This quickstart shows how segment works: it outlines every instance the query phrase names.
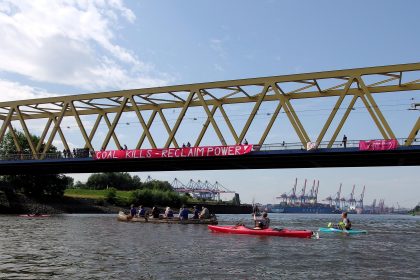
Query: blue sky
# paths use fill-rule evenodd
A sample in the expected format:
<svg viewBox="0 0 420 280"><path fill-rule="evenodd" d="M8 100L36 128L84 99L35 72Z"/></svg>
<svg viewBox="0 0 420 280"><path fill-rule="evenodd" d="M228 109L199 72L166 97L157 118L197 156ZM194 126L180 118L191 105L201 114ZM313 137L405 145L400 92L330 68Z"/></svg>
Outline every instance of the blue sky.
<svg viewBox="0 0 420 280"><path fill-rule="evenodd" d="M420 6L419 1L355 1L349 2L324 1L175 1L18 1L0 0L0 101L114 90L245 78L395 64L419 62L420 43L418 13ZM301 169L138 173L143 178L150 174L154 178L172 181L175 176L185 183L190 179L217 181L240 193L243 201L250 202L254 199L263 203L272 203L279 194L290 191L296 176L302 184L304 179L320 181L320 198L334 194L341 182L345 195L350 193L352 185L356 183L356 195L366 185L366 203L370 204L374 198L384 198L387 205L415 206L420 200L420 167L390 167L383 168ZM419 102L419 93L398 93L377 97L397 137L406 137L420 111L407 111L411 102ZM315 137L327 116L332 103L326 100L317 100L312 103L296 104L296 108L309 134ZM351 140L377 138L379 133L359 106L351 115L343 130ZM267 139L268 143L284 140L293 142L298 140L287 123L280 129ZM135 137L129 129L122 128L118 131L129 146L130 139ZM72 125L68 123L70 143L77 147L83 143L71 133ZM191 121L182 133L185 137L180 142L187 140L190 132L196 125ZM253 128L255 132L268 120L262 116ZM208 144L219 144L211 134L206 140ZM240 116L235 119L235 125L240 126L246 119ZM322 109L314 113L307 110L314 107ZM87 175L76 175L76 179L84 180ZM252 131L247 139L252 142L254 138ZM262 110L271 111L272 107L268 106ZM364 129L358 129L361 123Z"/></svg>

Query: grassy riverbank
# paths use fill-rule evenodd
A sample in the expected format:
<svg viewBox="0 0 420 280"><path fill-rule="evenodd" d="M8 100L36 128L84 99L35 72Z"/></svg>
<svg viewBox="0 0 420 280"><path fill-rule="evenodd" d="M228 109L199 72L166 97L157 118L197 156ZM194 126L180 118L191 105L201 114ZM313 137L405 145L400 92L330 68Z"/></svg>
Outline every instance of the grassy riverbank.
<svg viewBox="0 0 420 280"><path fill-rule="evenodd" d="M154 189L140 189L128 191L122 191L111 188L109 189L100 190L82 189L67 189L64 194L64 197L67 197L81 199L94 199L116 205L120 206L127 207L131 204L140 205L140 204L151 207L156 206L165 206L178 207L192 200L191 198L179 194L173 191Z"/></svg>
<svg viewBox="0 0 420 280"><path fill-rule="evenodd" d="M106 189L102 190L80 189L66 189L64 195L66 197L76 198L97 199L106 199L109 192L110 191ZM117 199L123 200L127 200L129 199L132 192L133 191L120 191L116 190Z"/></svg>
<svg viewBox="0 0 420 280"><path fill-rule="evenodd" d="M51 200L38 200L25 196L24 194L11 192L7 193L0 191L0 214L17 214L40 213L46 214L81 213L101 213L105 214L116 213L126 207L121 207L107 203L104 199L86 198L65 196L59 199Z"/></svg>
<svg viewBox="0 0 420 280"><path fill-rule="evenodd" d="M153 191L136 193L136 191L115 191L114 203L109 201L109 193L113 190L66 189L64 197L51 200L37 200L28 197L23 194L11 191L5 192L0 190L0 214L19 214L36 213L36 212L48 214L75 213L117 213L121 210L128 210L130 203L132 203L132 199L137 197L136 195L146 195L142 198L145 200L142 204L148 207L156 205L161 207L172 206L175 210L179 205L180 201L173 201L169 195L165 192L161 193L157 191ZM190 208L194 205L205 206L209 209L211 213L220 214L236 214L251 213L252 210L250 205L234 205L228 202L200 201L189 197L183 204ZM137 207L140 203L135 203ZM178 195L173 194L176 198Z"/></svg>
<svg viewBox="0 0 420 280"><path fill-rule="evenodd" d="M206 206L212 213L221 214L237 214L252 213L252 205L235 205L229 202L205 201L198 200L190 197L183 202L179 201L174 201L167 197L168 191L148 190L152 193L137 193L139 196L144 196L142 204L149 207L156 205L160 207L171 206L175 208L181 206L180 203L184 204L191 209L193 205L199 205ZM108 195L110 190L71 189L67 189L64 194L66 198L81 199L89 199L98 201L108 205L107 201ZM115 201L118 206L127 208L133 202L136 206L140 204L133 201L133 197L136 198L136 191L116 191ZM176 198L179 196L171 193ZM154 192L156 192L154 195L150 195Z"/></svg>

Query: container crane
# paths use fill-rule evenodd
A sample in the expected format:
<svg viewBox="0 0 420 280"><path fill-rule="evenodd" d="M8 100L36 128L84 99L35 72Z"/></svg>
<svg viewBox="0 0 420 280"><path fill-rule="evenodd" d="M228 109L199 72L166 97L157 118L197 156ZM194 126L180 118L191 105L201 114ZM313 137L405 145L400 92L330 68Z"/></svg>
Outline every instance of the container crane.
<svg viewBox="0 0 420 280"><path fill-rule="evenodd" d="M314 180L308 198L310 204L316 204L317 202L317 197L319 186L319 179L318 181Z"/></svg>
<svg viewBox="0 0 420 280"><path fill-rule="evenodd" d="M315 181L314 179L313 184L309 192L309 196L308 194L307 198L310 204L311 202L311 205L314 201L315 195L315 189L316 179Z"/></svg>
<svg viewBox="0 0 420 280"><path fill-rule="evenodd" d="M305 181L301 191L301 195L299 196L300 202L301 205L305 204L306 200L305 194L306 190L307 180L306 178Z"/></svg>
<svg viewBox="0 0 420 280"><path fill-rule="evenodd" d="M365 186L363 186L363 188L362 192L360 196L360 198L357 203L357 206L355 207L362 209L362 211L364 206L363 203L365 191Z"/></svg>
<svg viewBox="0 0 420 280"><path fill-rule="evenodd" d="M341 209L341 195L342 183L340 183L339 189L336 194L336 198L334 199L335 205L335 206L337 209Z"/></svg>
<svg viewBox="0 0 420 280"><path fill-rule="evenodd" d="M328 197L324 199L325 202L326 200L331 208L332 206L332 204L333 200L331 196L328 196Z"/></svg>
<svg viewBox="0 0 420 280"><path fill-rule="evenodd" d="M371 205L372 209L372 212L373 214L376 213L376 199L374 199L372 203L372 207Z"/></svg>
<svg viewBox="0 0 420 280"><path fill-rule="evenodd" d="M289 203L292 205L296 204L297 196L296 197L297 181L297 177L295 180L294 188L293 186L292 192L289 197Z"/></svg>
<svg viewBox="0 0 420 280"><path fill-rule="evenodd" d="M287 201L289 196L285 193L281 194L278 198L277 196L276 199L281 199L281 203L283 204L287 204Z"/></svg>
<svg viewBox="0 0 420 280"><path fill-rule="evenodd" d="M220 200L220 193L231 193L235 194L237 192L226 189L223 185L216 181L215 184L212 184L207 180L203 182L200 179L196 182L191 178L187 185L184 184L176 178L172 181L171 185L174 190L179 193L188 193L197 198L200 198L214 200Z"/></svg>
<svg viewBox="0 0 420 280"><path fill-rule="evenodd" d="M317 184L315 191L315 196L314 203L317 204L317 200L319 188L319 181L318 179Z"/></svg>
<svg viewBox="0 0 420 280"><path fill-rule="evenodd" d="M352 191L350 195L350 197L348 201L348 207L350 210L354 210L356 207L356 199L354 197L355 189L355 185L353 185Z"/></svg>
<svg viewBox="0 0 420 280"><path fill-rule="evenodd" d="M379 210L379 213L382 213L380 214L384 213L384 199L380 199L379 202L378 206Z"/></svg>
<svg viewBox="0 0 420 280"><path fill-rule="evenodd" d="M178 192L182 192L184 193L189 192L189 191L186 186L187 185L184 185L181 181L176 178L174 178L174 179L171 184L171 185L174 190Z"/></svg>

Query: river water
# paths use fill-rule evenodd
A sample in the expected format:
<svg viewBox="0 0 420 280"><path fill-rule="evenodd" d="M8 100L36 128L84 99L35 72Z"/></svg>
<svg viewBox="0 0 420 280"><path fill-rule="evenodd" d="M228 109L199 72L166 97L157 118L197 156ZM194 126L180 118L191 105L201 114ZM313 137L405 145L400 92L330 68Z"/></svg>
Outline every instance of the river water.
<svg viewBox="0 0 420 280"><path fill-rule="evenodd" d="M210 232L205 225L150 224L117 222L116 215L60 215L52 217L31 219L12 216L0 216L0 279L322 279L420 279L420 217L396 215L350 215L354 228L369 230L368 235L344 236L337 234L320 234L320 239L308 239L233 235ZM270 214L272 226L315 230L331 221L338 221L339 215ZM251 225L250 215L218 215L220 224L234 224L240 220Z"/></svg>

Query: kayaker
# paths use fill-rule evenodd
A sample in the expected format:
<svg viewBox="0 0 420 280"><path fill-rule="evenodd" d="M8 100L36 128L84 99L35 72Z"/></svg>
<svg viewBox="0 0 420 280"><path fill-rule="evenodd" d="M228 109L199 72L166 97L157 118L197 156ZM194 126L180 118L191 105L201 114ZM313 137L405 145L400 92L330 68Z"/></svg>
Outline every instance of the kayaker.
<svg viewBox="0 0 420 280"><path fill-rule="evenodd" d="M146 213L146 209L141 205L139 207L138 216L141 217L145 217Z"/></svg>
<svg viewBox="0 0 420 280"><path fill-rule="evenodd" d="M253 206L253 210L252 214L259 216L260 216L260 211L257 205L255 203Z"/></svg>
<svg viewBox="0 0 420 280"><path fill-rule="evenodd" d="M350 230L351 228L351 223L347 216L348 214L347 212L343 212L341 216L341 220L338 224L339 228L342 229Z"/></svg>
<svg viewBox="0 0 420 280"><path fill-rule="evenodd" d="M153 207L152 210L152 212L151 213L153 218L159 218L160 211L159 210L157 207Z"/></svg>
<svg viewBox="0 0 420 280"><path fill-rule="evenodd" d="M165 217L168 218L172 218L174 217L172 209L168 206L169 207L166 207L165 213Z"/></svg>
<svg viewBox="0 0 420 280"><path fill-rule="evenodd" d="M328 224L328 228L334 228L342 230L350 230L351 228L351 223L347 216L348 214L347 212L343 212L341 216L341 220L336 225L331 223Z"/></svg>
<svg viewBox="0 0 420 280"><path fill-rule="evenodd" d="M270 223L270 218L269 220L267 212L263 212L263 214L261 218L259 219L257 219L255 213L254 215L255 227L261 229L265 229L269 227Z"/></svg>
<svg viewBox="0 0 420 280"><path fill-rule="evenodd" d="M210 214L208 209L207 208L203 206L201 211L199 215L199 218L202 219L208 219L210 218Z"/></svg>
<svg viewBox="0 0 420 280"><path fill-rule="evenodd" d="M192 219L199 219L199 216L200 212L197 206L193 206L193 215Z"/></svg>
<svg viewBox="0 0 420 280"><path fill-rule="evenodd" d="M181 206L183 207L180 209L179 215L179 219L182 220L188 220L188 216L189 212L187 208L185 206Z"/></svg>
<svg viewBox="0 0 420 280"><path fill-rule="evenodd" d="M131 218L135 217L135 216L137 212L136 207L135 209L134 204L131 204L130 213Z"/></svg>

